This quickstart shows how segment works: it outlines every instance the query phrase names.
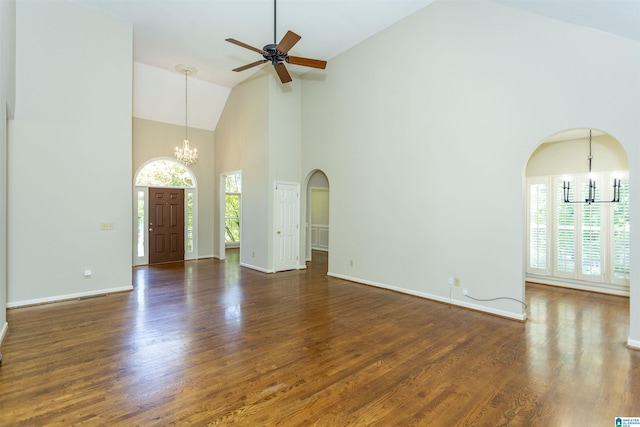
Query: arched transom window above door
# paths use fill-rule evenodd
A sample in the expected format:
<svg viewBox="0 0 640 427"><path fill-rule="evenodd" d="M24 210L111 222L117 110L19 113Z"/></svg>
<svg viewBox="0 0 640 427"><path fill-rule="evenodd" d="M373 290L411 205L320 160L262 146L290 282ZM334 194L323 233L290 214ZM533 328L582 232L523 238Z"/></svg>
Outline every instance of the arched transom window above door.
<svg viewBox="0 0 640 427"><path fill-rule="evenodd" d="M143 166L136 176L136 186L161 187L195 187L195 179L191 172L181 163L171 160L155 160Z"/></svg>

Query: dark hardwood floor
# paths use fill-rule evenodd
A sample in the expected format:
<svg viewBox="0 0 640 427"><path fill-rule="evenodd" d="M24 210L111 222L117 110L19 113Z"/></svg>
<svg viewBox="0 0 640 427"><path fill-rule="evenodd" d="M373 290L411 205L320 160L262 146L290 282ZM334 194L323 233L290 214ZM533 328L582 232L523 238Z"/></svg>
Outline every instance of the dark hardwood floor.
<svg viewBox="0 0 640 427"><path fill-rule="evenodd" d="M141 425L328 426L614 426L614 416L640 416L640 352L624 347L628 335L629 299L531 284L527 288L529 321L522 323L326 276L326 255L317 251L308 270L266 274L238 267L237 253L232 253L226 261L206 260L133 268L134 291L89 299L8 310L9 331L1 350L5 357L0 370L0 425Z"/></svg>

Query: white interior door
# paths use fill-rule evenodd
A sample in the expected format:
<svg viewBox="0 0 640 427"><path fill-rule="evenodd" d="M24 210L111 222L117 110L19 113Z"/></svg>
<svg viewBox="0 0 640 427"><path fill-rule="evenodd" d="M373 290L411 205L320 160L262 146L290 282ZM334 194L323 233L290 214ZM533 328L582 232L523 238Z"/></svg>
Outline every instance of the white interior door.
<svg viewBox="0 0 640 427"><path fill-rule="evenodd" d="M275 190L274 241L275 254L274 257L274 271L280 271L298 269L299 237L299 184L295 183L281 183L277 182Z"/></svg>

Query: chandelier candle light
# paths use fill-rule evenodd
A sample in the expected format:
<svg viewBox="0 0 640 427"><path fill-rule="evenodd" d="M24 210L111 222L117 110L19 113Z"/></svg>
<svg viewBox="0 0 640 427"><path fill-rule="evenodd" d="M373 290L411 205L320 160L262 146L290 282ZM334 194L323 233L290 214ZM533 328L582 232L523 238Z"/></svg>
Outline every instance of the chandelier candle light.
<svg viewBox="0 0 640 427"><path fill-rule="evenodd" d="M187 166L196 162L198 158L197 149L191 149L189 143L187 132L188 128L187 123L188 114L187 116L187 100L188 102L187 80L189 75L195 75L197 71L195 67L184 65L178 65L175 67L178 72L185 74L185 139L184 137L182 148L176 146L175 151L175 157L180 161Z"/></svg>
<svg viewBox="0 0 640 427"><path fill-rule="evenodd" d="M589 190L588 197L583 200L585 201L580 200L570 201L570 183L569 179L563 180L564 200L565 203L584 203L588 204L599 203L615 203L620 202L620 197L621 179L617 178L614 178L613 183L613 196L612 200L595 200L596 194L596 182L592 173L592 158L593 160L592 151L592 132L590 128L589 133L589 154L588 159L589 181Z"/></svg>

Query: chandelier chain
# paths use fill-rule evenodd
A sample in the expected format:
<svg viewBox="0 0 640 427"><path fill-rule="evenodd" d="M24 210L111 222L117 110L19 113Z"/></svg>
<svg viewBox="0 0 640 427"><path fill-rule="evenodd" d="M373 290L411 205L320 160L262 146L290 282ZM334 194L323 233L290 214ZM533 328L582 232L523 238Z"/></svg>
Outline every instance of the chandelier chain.
<svg viewBox="0 0 640 427"><path fill-rule="evenodd" d="M187 131L188 133L188 125L187 121L188 115L187 111L188 107L188 71L185 67L184 75L185 73L185 140L188 140L188 136Z"/></svg>

